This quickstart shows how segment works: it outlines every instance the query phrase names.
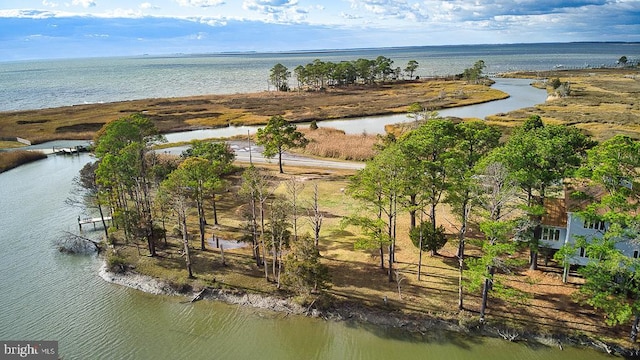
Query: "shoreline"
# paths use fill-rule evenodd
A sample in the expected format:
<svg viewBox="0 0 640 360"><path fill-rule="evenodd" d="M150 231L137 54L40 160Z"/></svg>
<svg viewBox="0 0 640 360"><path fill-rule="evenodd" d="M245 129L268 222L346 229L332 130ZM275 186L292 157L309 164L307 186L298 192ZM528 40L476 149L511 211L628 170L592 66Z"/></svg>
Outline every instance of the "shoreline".
<svg viewBox="0 0 640 360"><path fill-rule="evenodd" d="M444 319L429 315L406 314L392 309L388 311L373 307L367 307L353 301L345 301L331 304L329 309L323 311L313 307L313 303L307 307L300 305L287 298L251 293L239 290L228 290L205 288L199 291L179 292L163 281L155 278L128 270L123 273L116 273L109 270L104 261L99 270L98 274L104 281L154 295L181 296L194 302L199 300L220 301L229 304L291 315L318 318L328 321L341 321L375 326L403 331L408 335L420 336L424 337L435 331L446 331L460 336L489 337L512 342L534 343L539 345L558 348L564 351L564 346L588 348L618 357L633 357L640 356L640 349L626 348L584 335L579 337L560 333L547 334L523 332L519 330L503 327L498 328L487 324L483 326L474 319L463 325Z"/></svg>
<svg viewBox="0 0 640 360"><path fill-rule="evenodd" d="M461 80L448 80L434 79L428 80L381 83L370 86L360 86L337 88L322 92L265 92L181 97L153 98L115 102L79 105L7 112L0 111L0 127L7 136L18 136L29 139L34 144L57 139L90 139L105 124L118 118L139 112L149 118L163 134L179 131L237 126L264 125L272 115L280 115L293 123L387 115L406 112L407 107L416 101L435 109L442 109L483 103L505 99L510 95L485 84L470 84Z"/></svg>

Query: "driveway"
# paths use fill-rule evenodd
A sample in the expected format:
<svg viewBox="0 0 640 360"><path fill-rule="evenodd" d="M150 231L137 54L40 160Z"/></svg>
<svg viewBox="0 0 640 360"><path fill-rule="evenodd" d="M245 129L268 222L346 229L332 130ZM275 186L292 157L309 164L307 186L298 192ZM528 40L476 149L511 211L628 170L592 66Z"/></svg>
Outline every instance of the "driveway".
<svg viewBox="0 0 640 360"><path fill-rule="evenodd" d="M320 159L284 152L282 156L283 166L296 166L331 169L348 169L355 170L364 169L365 163L361 162L357 162L333 160ZM263 147L247 141L228 141L228 143L236 155L236 161L246 163L252 161L256 163L268 163L277 164L277 156L271 159L266 158L262 155ZM158 150L161 153L167 153L175 155L179 155L190 146L179 146Z"/></svg>

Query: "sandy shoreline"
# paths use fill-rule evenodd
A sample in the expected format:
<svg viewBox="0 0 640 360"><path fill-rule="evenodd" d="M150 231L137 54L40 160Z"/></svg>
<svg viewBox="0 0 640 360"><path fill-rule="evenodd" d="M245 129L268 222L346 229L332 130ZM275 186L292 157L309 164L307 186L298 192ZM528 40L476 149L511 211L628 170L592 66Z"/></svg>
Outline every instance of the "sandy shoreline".
<svg viewBox="0 0 640 360"><path fill-rule="evenodd" d="M568 336L562 333L552 334L522 333L522 331L505 328L498 328L486 325L481 327L478 323L473 321L465 325L458 324L426 315L418 316L368 307L352 302L344 303L322 311L311 307L304 307L288 299L243 292L235 290L224 290L207 288L202 294L202 300L217 301L222 301L228 304L237 305L295 315L320 318L330 321L344 321L397 329L416 335L427 336L431 333L444 331L457 333L461 336L482 336L500 338L510 341L534 343L550 347L556 347L562 350L564 346L581 347L587 347L614 355L626 357L633 357L640 356L640 349L624 348L615 344L608 344L597 339L585 336L577 337ZM192 299L200 292L184 293L178 292L166 283L157 279L130 271L123 273L116 273L109 271L105 262L100 268L99 275L105 281L156 295L182 296L188 299Z"/></svg>

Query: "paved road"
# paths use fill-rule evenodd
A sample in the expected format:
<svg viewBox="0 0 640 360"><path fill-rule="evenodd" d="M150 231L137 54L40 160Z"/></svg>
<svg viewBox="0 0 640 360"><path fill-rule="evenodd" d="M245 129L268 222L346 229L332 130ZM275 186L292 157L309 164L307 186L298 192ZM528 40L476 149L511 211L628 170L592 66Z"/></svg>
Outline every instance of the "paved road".
<svg viewBox="0 0 640 360"><path fill-rule="evenodd" d="M285 152L282 157L283 161L283 166L298 166L333 169L349 169L358 170L364 168L365 164L361 162L355 162L332 160L326 160L313 158ZM236 161L248 163L251 155L251 161L258 163L270 163L277 164L277 157L272 159L265 158L262 154L263 148L252 143L250 146L248 141L228 141L229 145L234 151L236 155ZM158 151L175 155L179 155L189 146L180 146L160 150Z"/></svg>

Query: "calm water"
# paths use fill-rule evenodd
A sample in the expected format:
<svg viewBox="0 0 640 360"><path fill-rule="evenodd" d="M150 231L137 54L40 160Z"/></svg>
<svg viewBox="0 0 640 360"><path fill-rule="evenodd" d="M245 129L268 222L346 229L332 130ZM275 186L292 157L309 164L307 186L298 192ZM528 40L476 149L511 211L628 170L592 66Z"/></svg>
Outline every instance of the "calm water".
<svg viewBox="0 0 640 360"><path fill-rule="evenodd" d="M63 60L6 62L0 63L0 111L44 108L78 104L118 101L146 98L171 97L204 94L239 93L268 90L269 70L277 63L282 63L292 71L297 65L304 65L316 59L335 62L360 58L373 59L380 55L388 57L394 61L393 67L404 68L409 60L419 61L418 76L450 75L460 73L478 60L484 60L487 66L485 72L492 73L516 70L548 70L557 66L578 67L613 65L623 55L636 60L640 57L640 43L571 43L567 44L530 44L447 46L320 52L288 53L254 53L230 55L193 55L158 57L93 58ZM293 77L289 84L296 83Z"/></svg>
<svg viewBox="0 0 640 360"><path fill-rule="evenodd" d="M439 115L444 116L484 118L489 115L506 112L532 106L536 104L544 103L547 96L546 91L530 86L530 80L524 79L507 79L497 78L493 87L510 94L509 98L502 100L456 108L438 110ZM344 131L348 134L360 134L364 132L371 134L385 134L384 126L388 124L412 121L406 114L397 114L393 115L374 116L336 120L321 121L318 126L335 128ZM247 134L247 132L254 133L260 126L239 126L191 131L167 134L166 137L169 142L175 142L188 141L192 139L201 139L227 137ZM309 126L302 123L300 126Z"/></svg>
<svg viewBox="0 0 640 360"><path fill-rule="evenodd" d="M0 284L0 339L59 340L63 359L285 359L456 359L527 360L531 359L560 360L585 360L606 359L610 357L590 350L566 348L563 352L555 348L530 346L492 339L467 337L436 331L417 337L383 328L297 317L211 302L181 303L182 298L155 296L104 282L97 274L101 262L99 258L63 255L56 251L53 244L63 231L75 231L75 220L81 210L64 204L72 188L72 179L90 157L84 154L80 157L53 156L0 174Z"/></svg>

